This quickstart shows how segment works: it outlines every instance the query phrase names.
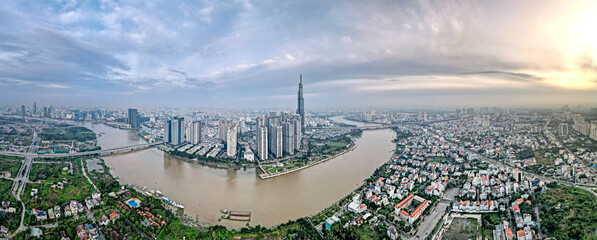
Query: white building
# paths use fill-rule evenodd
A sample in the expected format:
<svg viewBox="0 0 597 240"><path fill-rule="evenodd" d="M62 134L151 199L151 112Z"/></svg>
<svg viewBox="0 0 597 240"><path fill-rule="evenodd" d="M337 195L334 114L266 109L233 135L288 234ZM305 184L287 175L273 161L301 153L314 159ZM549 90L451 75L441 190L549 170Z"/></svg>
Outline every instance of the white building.
<svg viewBox="0 0 597 240"><path fill-rule="evenodd" d="M237 124L235 123L230 123L228 126L226 136L226 142L227 156L230 157L234 157L236 156L237 146Z"/></svg>

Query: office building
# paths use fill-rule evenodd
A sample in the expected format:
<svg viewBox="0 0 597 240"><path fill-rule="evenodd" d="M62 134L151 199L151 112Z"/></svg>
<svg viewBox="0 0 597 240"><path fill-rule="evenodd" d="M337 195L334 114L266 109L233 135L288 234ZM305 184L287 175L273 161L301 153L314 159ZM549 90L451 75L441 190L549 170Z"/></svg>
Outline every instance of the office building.
<svg viewBox="0 0 597 240"><path fill-rule="evenodd" d="M190 134L189 139L190 143L195 145L200 143L201 142L202 126L203 125L201 121L195 120L197 121L193 121L190 126Z"/></svg>
<svg viewBox="0 0 597 240"><path fill-rule="evenodd" d="M132 128L139 128L140 126L140 119L139 114L137 109L133 109L132 108L128 109L128 117L127 122L131 127Z"/></svg>
<svg viewBox="0 0 597 240"><path fill-rule="evenodd" d="M305 118L304 105L303 90L302 75L301 73L300 78L298 94L298 101L297 112L295 112L301 116L301 129L304 133Z"/></svg>

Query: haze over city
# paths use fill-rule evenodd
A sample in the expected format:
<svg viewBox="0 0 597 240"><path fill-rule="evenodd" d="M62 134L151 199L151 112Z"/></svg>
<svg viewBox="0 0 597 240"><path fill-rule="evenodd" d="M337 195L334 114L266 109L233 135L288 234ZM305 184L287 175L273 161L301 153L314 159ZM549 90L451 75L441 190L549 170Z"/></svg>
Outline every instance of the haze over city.
<svg viewBox="0 0 597 240"><path fill-rule="evenodd" d="M2 1L0 8L0 102L7 104L22 104L24 98L51 104L75 106L95 105L124 107L133 105L143 107L281 108L293 105L299 73L304 75L306 104L313 109L331 107L444 107L464 105L533 106L547 107L566 103L591 105L597 98L595 71L597 4L593 1L543 1L539 3L530 1L291 1L233 1L96 1Z"/></svg>

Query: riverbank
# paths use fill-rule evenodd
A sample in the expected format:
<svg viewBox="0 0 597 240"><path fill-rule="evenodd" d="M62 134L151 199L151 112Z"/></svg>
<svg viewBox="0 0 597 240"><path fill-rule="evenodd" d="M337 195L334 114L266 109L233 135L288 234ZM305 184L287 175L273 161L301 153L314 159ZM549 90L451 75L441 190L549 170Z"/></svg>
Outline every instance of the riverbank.
<svg viewBox="0 0 597 240"><path fill-rule="evenodd" d="M339 153L316 162L308 164L307 165L295 168L279 173L272 174L268 174L267 171L264 170L261 165L258 166L259 168L263 173L258 176L263 180L280 176L287 174L305 169L319 164L333 159L344 154L356 149L356 145L353 144L353 146Z"/></svg>
<svg viewBox="0 0 597 240"><path fill-rule="evenodd" d="M243 163L221 162L207 161L196 159L198 158L192 159L172 154L170 152L159 149L161 151L168 155L173 157L187 162L196 163L202 166L204 166L221 169L232 169L230 168L237 170L243 168L241 167L248 168L254 168L258 166L254 163Z"/></svg>

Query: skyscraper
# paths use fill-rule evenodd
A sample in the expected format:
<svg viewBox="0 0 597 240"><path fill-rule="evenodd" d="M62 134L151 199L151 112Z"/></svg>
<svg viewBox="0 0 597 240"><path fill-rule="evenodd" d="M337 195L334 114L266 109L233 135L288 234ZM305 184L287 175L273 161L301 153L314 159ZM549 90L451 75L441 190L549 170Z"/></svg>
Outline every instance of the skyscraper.
<svg viewBox="0 0 597 240"><path fill-rule="evenodd" d="M26 115L26 109L25 105L22 105L21 108L21 115L24 116Z"/></svg>
<svg viewBox="0 0 597 240"><path fill-rule="evenodd" d="M283 139L282 126L278 125L270 125L270 131L269 135L270 139L269 138L270 151L274 156L276 158L281 158L283 155Z"/></svg>
<svg viewBox="0 0 597 240"><path fill-rule="evenodd" d="M560 123L559 126L559 135L562 137L567 137L568 133L568 125L565 123Z"/></svg>
<svg viewBox="0 0 597 240"><path fill-rule="evenodd" d="M140 119L139 114L137 109L133 109L132 108L128 109L128 116L127 123L130 124L131 128L139 128L140 126Z"/></svg>
<svg viewBox="0 0 597 240"><path fill-rule="evenodd" d="M195 145L200 143L201 142L202 126L202 122L200 121L193 121L190 126L190 143Z"/></svg>
<svg viewBox="0 0 597 240"><path fill-rule="evenodd" d="M268 159L268 128L264 126L258 126L257 128L256 141L257 141L256 145L257 149L256 150L260 160L264 160Z"/></svg>
<svg viewBox="0 0 597 240"><path fill-rule="evenodd" d="M171 135L172 129L171 131L172 124L172 120L166 120L164 123L164 133L163 138L164 142L169 143L171 143Z"/></svg>
<svg viewBox="0 0 597 240"><path fill-rule="evenodd" d="M301 73L300 78L298 94L298 101L297 112L295 112L301 116L301 131L304 132L304 127L305 123L304 116L305 115L304 108L303 88L303 86L302 79L302 75Z"/></svg>
<svg viewBox="0 0 597 240"><path fill-rule="evenodd" d="M298 151L301 149L302 141L302 129L301 122L300 118L296 118L293 122L294 130L294 146L296 151Z"/></svg>
<svg viewBox="0 0 597 240"><path fill-rule="evenodd" d="M37 115L37 105L35 100L34 102L32 111L32 115Z"/></svg>
<svg viewBox="0 0 597 240"><path fill-rule="evenodd" d="M226 143L227 155L228 157L232 157L236 156L237 148L237 124L233 122L230 122L227 127L226 132L227 132L226 137Z"/></svg>
<svg viewBox="0 0 597 240"><path fill-rule="evenodd" d="M167 120L164 126L164 140L169 143L173 145L178 145L184 142L185 141L185 137L184 135L185 131L184 126L184 118L180 117L177 117L171 120Z"/></svg>
<svg viewBox="0 0 597 240"><path fill-rule="evenodd" d="M285 122L283 125L283 151L285 154L292 155L294 154L295 146L294 147L295 141L294 134L295 128L292 122Z"/></svg>
<svg viewBox="0 0 597 240"><path fill-rule="evenodd" d="M218 126L218 138L224 141L224 142L227 141L227 131L228 127L230 124L230 122L226 120L220 120Z"/></svg>

